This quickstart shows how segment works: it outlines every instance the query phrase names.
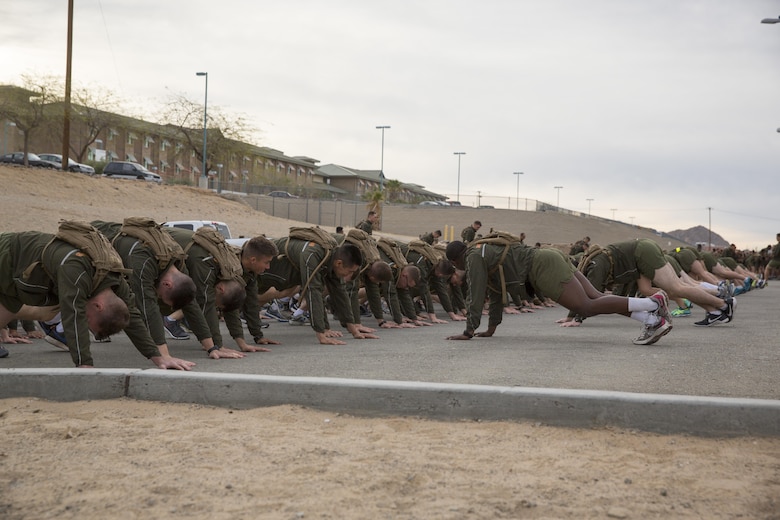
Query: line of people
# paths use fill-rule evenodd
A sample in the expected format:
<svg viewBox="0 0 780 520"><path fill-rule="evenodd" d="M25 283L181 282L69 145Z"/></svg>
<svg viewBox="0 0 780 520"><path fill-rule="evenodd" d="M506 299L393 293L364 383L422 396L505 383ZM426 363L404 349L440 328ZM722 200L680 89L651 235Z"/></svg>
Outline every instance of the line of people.
<svg viewBox="0 0 780 520"><path fill-rule="evenodd" d="M690 301L702 307L707 315L697 325L705 326L732 321L736 304L733 294L765 283L763 276L738 263L733 269L724 258L707 260L707 254L685 247L665 254L654 241L644 240L582 248L578 270L571 257L558 250L527 246L523 236L493 233L478 239L479 221L463 229L464 241L432 245L423 239L402 243L382 236L377 240L361 228L331 235L317 228L292 228L289 236L271 240L261 236L247 240L240 249L230 247L213 229L193 231L163 227L149 219L133 217L121 223L95 221L86 226L94 231L90 250L61 231L56 235L34 232L0 234L0 339L7 343L28 343L30 339L11 334L7 324L16 319L39 321L50 344L70 352L75 366L94 367L89 344L124 330L136 348L158 367L189 370L195 363L172 356L165 335L178 340L190 337L179 325L185 323L210 359L241 358L248 352L261 352L280 342L264 337L263 307L297 294L301 313L307 313L318 343L344 344L342 331L330 327L329 314L355 339L378 339L377 328L410 328L448 322L436 316L434 301L444 309L450 321L466 321L466 330L447 339L493 336L504 312L519 312L530 301L557 302L571 311L560 325L577 327L586 317L610 313L626 315L642 324L634 344L651 345L672 330L672 318L690 314ZM225 344L219 328L222 318L235 344L233 349ZM361 313L376 318L375 329L361 324ZM477 331L487 302L488 330ZM676 301L679 307L670 312L668 299ZM111 254L100 255L100 247L111 249ZM0 346L0 358L9 353Z"/></svg>

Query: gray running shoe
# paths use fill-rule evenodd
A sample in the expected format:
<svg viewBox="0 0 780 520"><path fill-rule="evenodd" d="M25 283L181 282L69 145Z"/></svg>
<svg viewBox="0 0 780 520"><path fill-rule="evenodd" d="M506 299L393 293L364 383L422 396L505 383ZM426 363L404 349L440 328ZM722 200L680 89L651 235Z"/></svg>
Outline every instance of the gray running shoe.
<svg viewBox="0 0 780 520"><path fill-rule="evenodd" d="M289 325L299 326L300 325L310 325L310 319L308 313L305 313L298 316L291 317L289 321Z"/></svg>
<svg viewBox="0 0 780 520"><path fill-rule="evenodd" d="M633 341L634 344L639 345L649 345L653 344L666 334L672 330L672 324L663 317L659 317L658 323L654 326L644 325L640 336Z"/></svg>
<svg viewBox="0 0 780 520"><path fill-rule="evenodd" d="M164 315L163 320L165 329L168 336L173 339L180 340L186 340L190 338L190 336L181 326L177 320L173 320Z"/></svg>

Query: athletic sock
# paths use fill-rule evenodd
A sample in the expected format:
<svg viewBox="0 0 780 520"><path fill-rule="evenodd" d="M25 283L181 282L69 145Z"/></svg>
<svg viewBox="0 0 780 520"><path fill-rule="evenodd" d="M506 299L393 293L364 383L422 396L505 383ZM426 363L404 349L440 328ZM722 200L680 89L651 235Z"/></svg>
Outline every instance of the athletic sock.
<svg viewBox="0 0 780 520"><path fill-rule="evenodd" d="M652 312L657 310L659 306L657 302L653 299L649 298L642 298L628 297L628 312L641 311L645 311Z"/></svg>

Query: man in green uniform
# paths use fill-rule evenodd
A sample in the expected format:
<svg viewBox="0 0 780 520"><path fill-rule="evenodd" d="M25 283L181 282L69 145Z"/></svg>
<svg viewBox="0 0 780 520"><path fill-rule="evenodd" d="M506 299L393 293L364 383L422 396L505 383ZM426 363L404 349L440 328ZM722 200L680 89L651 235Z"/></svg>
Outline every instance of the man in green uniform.
<svg viewBox="0 0 780 520"><path fill-rule="evenodd" d="M286 237L273 241L281 254L273 258L268 269L260 275L258 290L261 295L270 290L282 291L298 286L302 286L301 297L308 302L312 327L320 344L347 344L337 338L342 337L342 332L330 330L323 294L327 291L335 313L344 321L349 332L357 339L379 339L374 334L361 332L365 330L353 319L350 301L344 286L344 280L355 276L361 265L362 257L359 249L352 244L346 243L333 249L329 255L325 248L312 241Z"/></svg>
<svg viewBox="0 0 780 520"><path fill-rule="evenodd" d="M420 281L420 272L417 266L412 265L407 262L399 245L395 240L384 237L377 242L381 260L391 267L392 279L384 283L377 283L373 282L365 284L365 294L368 301L370 310L378 322L378 326L382 328L413 328L419 326L426 326L431 324L419 320L410 291L415 288ZM381 302L382 295L387 302L393 322L384 320L384 314Z"/></svg>
<svg viewBox="0 0 780 520"><path fill-rule="evenodd" d="M259 316L261 308L258 297L258 277L269 268L272 260L278 253L276 246L273 242L262 236L256 236L244 243L237 254L242 266L246 297L240 311L238 309L223 313L225 322L231 336L243 352L265 352L269 349L248 344L244 338L241 314L243 313L248 331L257 345L280 344L279 342L264 337L262 330L262 323Z"/></svg>
<svg viewBox="0 0 780 520"><path fill-rule="evenodd" d="M467 244L475 240L477 231L481 228L482 225L480 221L476 220L469 226L468 226L462 230L461 235L462 241Z"/></svg>
<svg viewBox="0 0 780 520"><path fill-rule="evenodd" d="M366 219L359 222L355 227L361 230L370 235L371 235L375 224L378 220L378 216L377 212L373 211L369 211Z"/></svg>
<svg viewBox="0 0 780 520"><path fill-rule="evenodd" d="M776 237L777 241L772 250L772 256L765 268L764 273L764 280L769 280L773 272L777 273L780 268L780 233L777 233Z"/></svg>
<svg viewBox="0 0 780 520"><path fill-rule="evenodd" d="M536 249L516 242L507 245L493 244L479 244L470 247L458 241L448 244L446 255L460 269L465 269L469 288L467 303L468 316L466 330L460 335L447 338L461 341L475 336L491 337L502 320L504 301L502 293L510 291L504 284L530 285L531 289L541 293L580 315L586 317L602 314L621 314L643 323L641 334L633 343L647 345L652 344L670 331L672 327L667 298L662 290L648 298L632 298L602 294L594 288L583 274L576 270L566 256L556 249ZM486 294L489 295L489 322L486 332L477 333Z"/></svg>
<svg viewBox="0 0 780 520"><path fill-rule="evenodd" d="M196 285L196 299L198 310L203 315L203 321L197 318L189 323L202 345L205 338L211 337L214 345L206 350L212 359L245 357L243 353L224 346L220 330L219 310L226 313L241 307L246 299L245 282L241 275L221 264L208 249L192 240L196 232L174 227L163 228L184 250L187 254L185 262L187 272ZM202 329L202 322L206 324L207 330ZM239 263L234 259L235 264Z"/></svg>
<svg viewBox="0 0 780 520"><path fill-rule="evenodd" d="M442 235L442 233L440 230L436 230L432 232L424 233L420 238L420 239L430 245L434 245L435 242L436 244Z"/></svg>
<svg viewBox="0 0 780 520"><path fill-rule="evenodd" d="M702 307L708 313L704 320L695 324L708 326L717 323L728 322L733 319L735 303L733 299L723 300L699 288L682 282L672 266L666 260L660 246L651 239L639 239L612 244L596 251L589 252L585 258L581 270L590 282L601 293L611 284L620 285L630 284L636 281L639 292L646 296L656 293L658 288L666 292L669 298L675 300L685 298ZM568 317L573 318L573 312Z"/></svg>
<svg viewBox="0 0 780 520"><path fill-rule="evenodd" d="M440 258L433 248L419 241L407 243L399 243L400 248L409 264L417 266L420 272L420 279L413 290L419 297L428 320L434 324L443 324L449 322L439 319L436 315L431 292L432 286L438 294L446 293L446 282L444 278L448 279L454 270L452 264L445 258ZM447 309L453 310L450 304Z"/></svg>
<svg viewBox="0 0 780 520"><path fill-rule="evenodd" d="M189 370L194 363L161 354L151 337L136 305L130 288L122 273L110 271L95 286L95 267L90 257L74 246L49 234L36 232L6 233L0 235L0 325L3 329L14 316L23 317L30 307L45 307L59 305L67 345L75 365L79 367L93 367L94 363L90 350L90 330L99 338L124 330L136 348L159 368L167 368Z"/></svg>

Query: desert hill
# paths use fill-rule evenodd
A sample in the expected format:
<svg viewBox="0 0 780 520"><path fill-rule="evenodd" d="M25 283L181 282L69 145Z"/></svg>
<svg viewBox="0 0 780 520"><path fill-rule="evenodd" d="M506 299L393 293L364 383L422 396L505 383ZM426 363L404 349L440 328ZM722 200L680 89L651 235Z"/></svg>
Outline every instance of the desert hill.
<svg viewBox="0 0 780 520"><path fill-rule="evenodd" d="M667 233L683 241L693 245L697 243L702 243L706 244L710 239L710 232L705 226L697 226L684 230L674 230ZM729 243L725 239L715 232L712 232L711 238L713 247L728 247Z"/></svg>

